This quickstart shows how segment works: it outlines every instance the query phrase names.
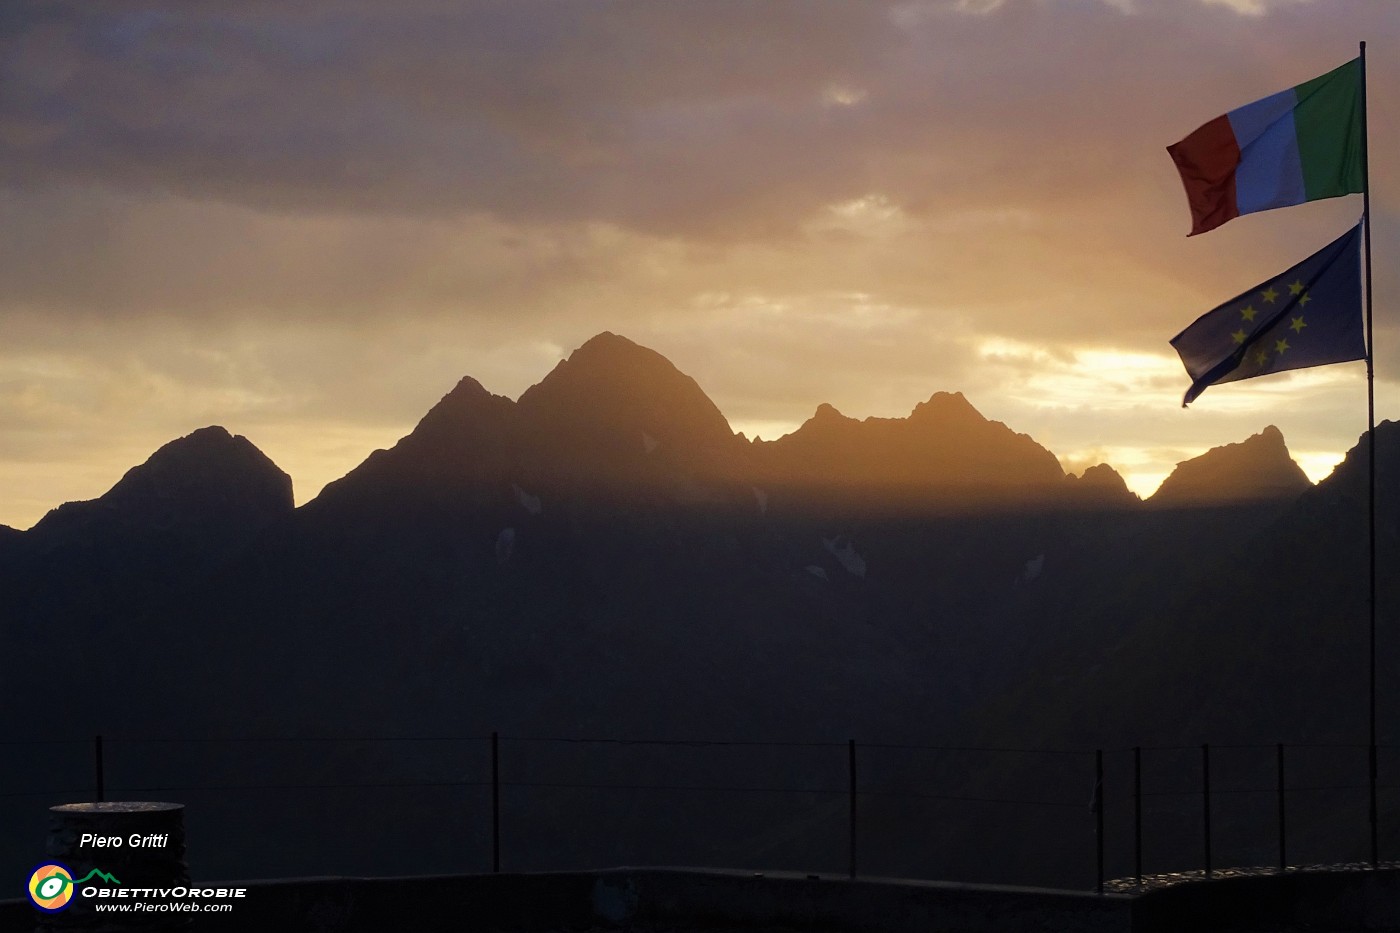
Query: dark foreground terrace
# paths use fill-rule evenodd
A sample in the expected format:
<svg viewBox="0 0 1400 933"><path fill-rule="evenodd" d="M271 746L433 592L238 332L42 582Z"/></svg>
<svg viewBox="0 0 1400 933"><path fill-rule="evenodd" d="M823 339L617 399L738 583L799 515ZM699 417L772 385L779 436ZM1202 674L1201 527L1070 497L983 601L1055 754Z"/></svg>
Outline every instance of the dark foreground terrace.
<svg viewBox="0 0 1400 933"><path fill-rule="evenodd" d="M246 930L330 933L368 933L372 931L516 931L532 933L563 931L704 931L821 931L825 933L908 933L1032 931L1043 933L1179 933L1183 931L1400 931L1400 869L1346 867L1266 873L1232 873L1136 888L1127 885L1104 894L1020 887L918 881L670 868L620 868L602 871L389 878L313 878L246 883L247 895L227 914L194 917L183 929L205 933ZM0 932L36 930L37 916L26 901L0 901Z"/></svg>

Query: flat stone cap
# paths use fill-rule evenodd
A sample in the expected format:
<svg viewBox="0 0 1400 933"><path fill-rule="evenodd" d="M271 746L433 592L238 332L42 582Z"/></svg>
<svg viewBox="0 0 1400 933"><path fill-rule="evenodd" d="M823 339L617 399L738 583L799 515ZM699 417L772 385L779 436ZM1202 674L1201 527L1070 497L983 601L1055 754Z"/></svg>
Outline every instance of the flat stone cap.
<svg viewBox="0 0 1400 933"><path fill-rule="evenodd" d="M51 812L63 814L152 813L177 811L185 808L183 803L135 801L128 802L114 801L64 804L50 807Z"/></svg>

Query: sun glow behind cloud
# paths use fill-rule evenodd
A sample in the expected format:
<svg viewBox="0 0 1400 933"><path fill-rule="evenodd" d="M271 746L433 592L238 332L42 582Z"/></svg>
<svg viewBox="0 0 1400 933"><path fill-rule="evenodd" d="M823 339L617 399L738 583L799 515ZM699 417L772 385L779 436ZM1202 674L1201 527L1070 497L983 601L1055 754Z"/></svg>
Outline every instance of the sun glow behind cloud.
<svg viewBox="0 0 1400 933"><path fill-rule="evenodd" d="M1181 380L1181 364L1165 355L1099 348L1069 349L1053 352L1041 346L1000 337L983 340L978 349L980 358L989 365L1015 368L1025 373L1021 386L1008 386L1007 393L1033 407L1100 410L1125 409L1168 404Z"/></svg>
<svg viewBox="0 0 1400 933"><path fill-rule="evenodd" d="M1241 15L1255 17L1261 17L1273 10L1280 9L1292 4L1309 3L1313 0L1199 0L1203 4L1228 8Z"/></svg>
<svg viewBox="0 0 1400 933"><path fill-rule="evenodd" d="M868 94L865 90L845 84L836 83L827 86L823 91L821 97L824 104L832 106L847 107L858 105L867 99Z"/></svg>
<svg viewBox="0 0 1400 933"><path fill-rule="evenodd" d="M1320 482L1328 477L1344 458L1344 455L1331 451L1320 451L1296 450L1291 452L1294 459L1307 476L1315 483Z"/></svg>

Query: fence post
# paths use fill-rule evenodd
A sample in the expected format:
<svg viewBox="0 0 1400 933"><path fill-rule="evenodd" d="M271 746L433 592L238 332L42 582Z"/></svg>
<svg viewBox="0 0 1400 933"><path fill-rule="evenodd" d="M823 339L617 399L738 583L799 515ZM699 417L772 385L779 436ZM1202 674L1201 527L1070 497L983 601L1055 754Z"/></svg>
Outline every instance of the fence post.
<svg viewBox="0 0 1400 933"><path fill-rule="evenodd" d="M1103 786L1103 749L1097 749L1095 755L1095 770L1094 803L1096 826L1097 894L1104 894L1104 862L1104 809Z"/></svg>
<svg viewBox="0 0 1400 933"><path fill-rule="evenodd" d="M1211 809L1210 786L1210 763L1209 744L1202 744L1202 773L1203 809L1204 867L1204 874L1209 877L1212 873L1211 852Z"/></svg>
<svg viewBox="0 0 1400 933"><path fill-rule="evenodd" d="M1134 747L1133 751L1134 769L1134 825L1135 847L1135 873L1137 886L1141 887L1143 879L1142 860L1142 801L1141 778L1141 747Z"/></svg>
<svg viewBox="0 0 1400 933"><path fill-rule="evenodd" d="M849 809L848 847L848 856L849 878L853 880L857 877L857 779L856 748L855 739L848 739Z"/></svg>
<svg viewBox="0 0 1400 933"><path fill-rule="evenodd" d="M1286 847L1285 763L1284 743L1278 743L1276 747L1277 773L1277 796L1278 818L1279 852L1279 872L1285 871L1287 866Z"/></svg>
<svg viewBox="0 0 1400 933"><path fill-rule="evenodd" d="M1374 729L1374 713L1372 719L1372 735L1369 747L1369 810L1371 865L1373 869L1379 867L1378 807L1377 801L1378 773L1378 748L1375 740Z"/></svg>
<svg viewBox="0 0 1400 933"><path fill-rule="evenodd" d="M500 811L499 762L498 733L494 730L491 735L491 771L492 793L492 869L493 873L500 873Z"/></svg>
<svg viewBox="0 0 1400 933"><path fill-rule="evenodd" d="M94 752L96 801L101 802L105 801L105 783L103 738L101 734L96 734L94 741Z"/></svg>

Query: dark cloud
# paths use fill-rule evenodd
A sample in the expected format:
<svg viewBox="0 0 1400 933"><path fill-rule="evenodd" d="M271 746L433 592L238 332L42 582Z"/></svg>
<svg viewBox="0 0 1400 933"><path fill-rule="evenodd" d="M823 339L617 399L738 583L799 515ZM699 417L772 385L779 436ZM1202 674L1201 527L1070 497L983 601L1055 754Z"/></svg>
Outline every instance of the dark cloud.
<svg viewBox="0 0 1400 933"><path fill-rule="evenodd" d="M480 308L518 307L552 299L551 283L609 273L616 257L580 244L579 225L609 224L647 236L736 243L792 241L829 205L879 192L916 221L1011 208L1047 218L1028 234L904 241L961 270L984 269L982 281L957 275L962 290L994 291L1014 275L1045 277L1034 254L1054 252L1088 281L1103 256L1161 274L1192 253L1182 241L1163 248L1160 219L1184 228L1185 212L1162 145L1240 99L1238 87L1270 88L1306 78L1349 52L1356 20L1320 14L1321 3L1288 4L1264 19L1196 3L1144 4L1132 15L1100 1L988 4L986 15L967 15L958 3L738 2L485 2L408 2L11 4L0 33L0 176L9 231L0 242L0 275L17 284L13 300L116 310L221 305L332 317L395 297L429 307L468 294ZM920 300L912 251L882 257L892 300ZM486 216L506 228L465 256L453 251L453 219ZM529 243L522 256L500 260L502 236ZM344 221L344 231L287 218L310 214ZM203 212L180 201L244 208Z"/></svg>
<svg viewBox="0 0 1400 933"><path fill-rule="evenodd" d="M1308 57L1330 62L1346 46L1331 40L1328 20L1302 12L1261 21L1193 3L1155 4L1129 16L1099 2L1005 4L990 15L970 16L936 4L920 17L909 4L826 2L492 2L452 5L416 0L404 3L18 5L9 15L0 56L6 64L0 106L3 176L10 184L89 182L235 202L265 209L408 212L485 211L513 221L607 221L654 232L742 236L788 233L820 205L879 189L919 213L996 202L1068 203L1115 196L1127 155L1160 150L1164 132L1186 132L1199 119L1200 90L1222 83L1221 58L1240 75L1272 70L1298 81L1302 55L1275 62L1263 47L1308 31ZM860 103L843 107L825 92L843 88Z"/></svg>
<svg viewBox="0 0 1400 933"><path fill-rule="evenodd" d="M833 3L598 4L509 2L468 4L163 4L22 8L12 13L0 53L7 63L0 119L4 126L6 178L15 182L93 180L141 190L160 189L269 207L401 211L486 210L510 217L656 220L669 209L693 215L695 205L737 199L781 178L780 151L819 138L817 95L823 83L862 68L894 30L879 7Z"/></svg>

